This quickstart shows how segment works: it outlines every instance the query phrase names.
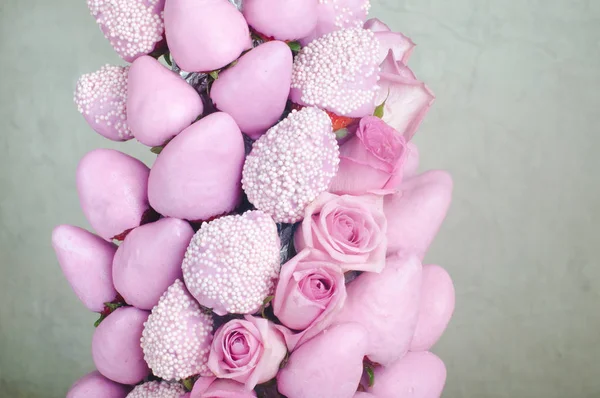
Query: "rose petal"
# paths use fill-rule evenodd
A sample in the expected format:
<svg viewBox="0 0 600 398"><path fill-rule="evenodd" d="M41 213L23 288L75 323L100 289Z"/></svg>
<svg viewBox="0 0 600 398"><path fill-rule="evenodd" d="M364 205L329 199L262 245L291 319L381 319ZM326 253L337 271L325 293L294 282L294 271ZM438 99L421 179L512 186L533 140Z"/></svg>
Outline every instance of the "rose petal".
<svg viewBox="0 0 600 398"><path fill-rule="evenodd" d="M384 61L388 54L388 52L392 52L395 60L404 63L402 64L407 64L411 54L415 46L414 42L409 38L401 33L388 31L380 31L374 33L380 44L380 63Z"/></svg>
<svg viewBox="0 0 600 398"><path fill-rule="evenodd" d="M368 20L364 23L363 29L368 29L374 32L380 32L391 31L391 30L387 24L376 18L372 18Z"/></svg>

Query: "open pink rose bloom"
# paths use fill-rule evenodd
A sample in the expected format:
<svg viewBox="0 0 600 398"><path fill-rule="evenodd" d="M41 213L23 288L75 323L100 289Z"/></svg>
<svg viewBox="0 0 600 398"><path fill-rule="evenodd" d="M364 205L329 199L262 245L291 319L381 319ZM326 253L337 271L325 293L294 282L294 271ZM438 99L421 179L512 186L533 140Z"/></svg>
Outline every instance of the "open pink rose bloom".
<svg viewBox="0 0 600 398"><path fill-rule="evenodd" d="M446 379L446 366L432 351L449 324L455 307L455 290L448 271L424 261L450 207L453 185L451 175L438 169L419 173L419 152L412 139L433 102L433 93L406 65L416 44L378 19L367 19L370 0L88 0L89 9L115 50L128 64L101 67L79 79L75 94L77 108L94 131L115 143L135 139L158 156L148 165L120 151L100 148L83 155L76 174L77 197L92 230L62 224L53 230L52 241L63 274L86 309L98 313L91 353L96 369L71 385L67 398L278 398L433 398L441 396Z"/></svg>

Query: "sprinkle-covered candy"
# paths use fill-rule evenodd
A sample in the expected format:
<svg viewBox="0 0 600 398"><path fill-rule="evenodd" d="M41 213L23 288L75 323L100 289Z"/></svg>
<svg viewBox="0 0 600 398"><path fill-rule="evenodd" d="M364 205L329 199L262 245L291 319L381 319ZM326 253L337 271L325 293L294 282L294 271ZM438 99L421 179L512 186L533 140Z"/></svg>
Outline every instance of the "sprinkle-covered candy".
<svg viewBox="0 0 600 398"><path fill-rule="evenodd" d="M377 83L379 68L379 43L372 31L359 28L352 28L330 33L312 42L301 50L294 62L290 98L295 103L307 106L315 106L333 112L338 115L352 117L361 117L372 114L375 108L374 99L378 89Z"/></svg>
<svg viewBox="0 0 600 398"><path fill-rule="evenodd" d="M327 190L332 178L337 172L339 161L339 151L329 116L323 111L316 108L308 107L298 111L293 110L288 117L272 128L255 143L245 162L243 173L243 188L252 204L260 210L272 216L276 222L294 223L302 219L305 207L321 193Z"/></svg>
<svg viewBox="0 0 600 398"><path fill-rule="evenodd" d="M106 65L97 71L81 76L77 83L74 99L78 109L92 129L106 138L116 141L126 141L133 137L126 120L127 79L129 67Z"/></svg>
<svg viewBox="0 0 600 398"><path fill-rule="evenodd" d="M366 18L371 5L369 0L318 0L318 8L317 10L318 18L316 26L312 33L303 38L302 44L306 44L326 34L340 29L361 27Z"/></svg>
<svg viewBox="0 0 600 398"><path fill-rule="evenodd" d="M263 304L265 298L273 293L275 282L279 274L280 262L279 252L280 244L276 225L269 216L260 211L251 211L243 214L223 217L204 224L191 241L182 266L185 282L192 295L204 306L212 309L217 315L224 315L228 313L249 314L257 312Z"/></svg>
<svg viewBox="0 0 600 398"><path fill-rule="evenodd" d="M168 289L154 308L146 323L142 335L141 344L144 354L144 358L152 370L153 374L166 380L179 379L184 379L197 374L206 375L211 374L206 365L208 359L212 337L213 321L211 316L203 313L197 302L190 296L181 280L177 280Z"/></svg>
<svg viewBox="0 0 600 398"><path fill-rule="evenodd" d="M131 62L139 56L153 52L163 41L164 26L163 17L164 0L88 0L88 6L92 15L96 20L102 31L117 53L127 62Z"/></svg>
<svg viewBox="0 0 600 398"><path fill-rule="evenodd" d="M134 390L130 392L127 398L182 398L186 393L185 389L180 383L170 383L163 381L150 381L136 386Z"/></svg>

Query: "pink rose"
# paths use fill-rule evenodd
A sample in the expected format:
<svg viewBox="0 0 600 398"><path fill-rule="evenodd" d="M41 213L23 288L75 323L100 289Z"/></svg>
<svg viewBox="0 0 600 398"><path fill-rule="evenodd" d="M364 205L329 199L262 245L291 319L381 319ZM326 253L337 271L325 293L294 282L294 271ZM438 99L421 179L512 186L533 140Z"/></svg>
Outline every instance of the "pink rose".
<svg viewBox="0 0 600 398"><path fill-rule="evenodd" d="M331 182L329 191L334 193L359 195L371 191L383 189L393 189L401 182L403 166L408 156L408 148L405 138L379 118L374 116L366 116L361 119L355 134L340 147L340 163L338 172Z"/></svg>
<svg viewBox="0 0 600 398"><path fill-rule="evenodd" d="M274 314L284 325L291 329L303 331L297 334L285 333L288 349L293 350L296 346L313 337L330 325L334 316L340 311L344 304L346 297L345 281L343 273L339 265L328 256L316 250L305 248L282 267L273 302Z"/></svg>
<svg viewBox="0 0 600 398"><path fill-rule="evenodd" d="M381 66L378 95L375 100L376 107L385 102L383 120L400 133L408 141L412 138L433 102L435 98L433 94L425 84L418 80L412 72L404 63L396 61L394 53L390 50L387 57Z"/></svg>
<svg viewBox="0 0 600 398"><path fill-rule="evenodd" d="M373 31L380 44L380 64L385 59L390 51L392 52L395 60L407 64L409 58L415 46L414 42L412 40L401 33L392 31L387 25L378 19L374 18L365 22L364 28Z"/></svg>
<svg viewBox="0 0 600 398"><path fill-rule="evenodd" d="M324 252L340 263L342 270L351 270L379 272L384 268L387 243L387 221L382 209L383 197L374 195L354 196L345 195L340 196L329 193L323 193L305 209L305 217L295 234L295 246L298 251L306 247L314 248Z"/></svg>
<svg viewBox="0 0 600 398"><path fill-rule="evenodd" d="M279 365L286 355L287 351L283 335L272 323L265 319L246 315L245 319L234 319L220 327L215 333L208 361L208 367L218 378L231 379L245 384L246 389L251 390L258 384L268 381L275 377L279 369Z"/></svg>
<svg viewBox="0 0 600 398"><path fill-rule="evenodd" d="M213 377L200 377L195 383L190 398L256 398L257 394L253 391L245 389L247 388L242 384L232 380L222 379L217 379Z"/></svg>

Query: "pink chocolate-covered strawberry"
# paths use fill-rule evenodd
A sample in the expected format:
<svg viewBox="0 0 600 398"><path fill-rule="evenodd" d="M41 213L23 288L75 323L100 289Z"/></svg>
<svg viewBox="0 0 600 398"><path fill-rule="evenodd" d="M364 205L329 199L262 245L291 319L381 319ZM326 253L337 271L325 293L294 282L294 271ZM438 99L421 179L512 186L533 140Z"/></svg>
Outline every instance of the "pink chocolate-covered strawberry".
<svg viewBox="0 0 600 398"><path fill-rule="evenodd" d="M319 0L317 11L317 23L314 30L308 35L302 38L301 43L304 45L329 33L343 29L361 27L366 19L370 6L370 0Z"/></svg>
<svg viewBox="0 0 600 398"><path fill-rule="evenodd" d="M148 194L151 205L162 215L193 221L206 220L231 211L241 202L241 176L245 155L243 137L233 118L225 113L219 112L210 115L193 124L172 140L159 155L150 173L148 188Z"/></svg>
<svg viewBox="0 0 600 398"><path fill-rule="evenodd" d="M334 322L338 323L355 322L362 324L368 331L369 342L366 354L371 361L385 365L392 363L405 355L409 348L417 322L420 301L422 270L421 263L415 256L403 257L392 256L387 259L386 266L381 273L364 273L348 285L346 304Z"/></svg>
<svg viewBox="0 0 600 398"><path fill-rule="evenodd" d="M136 386L126 398L183 398L189 395L181 384L174 382L170 383L165 381L150 381Z"/></svg>
<svg viewBox="0 0 600 398"><path fill-rule="evenodd" d="M447 271L438 265L425 265L423 270L421 300L418 321L410 347L410 351L425 351L430 349L440 338L447 326L452 316L455 305L455 293L453 283L451 278Z"/></svg>
<svg viewBox="0 0 600 398"><path fill-rule="evenodd" d="M335 326L327 329L295 350L291 355L288 364L277 374L278 390L288 398L313 398L317 397L338 398L352 398L355 393L363 372L363 358L366 352L369 336L366 329L357 323L348 323Z"/></svg>
<svg viewBox="0 0 600 398"><path fill-rule="evenodd" d="M378 398L440 398L446 379L446 369L443 361L433 354L429 352L410 352L404 357L398 361L385 367L380 367L375 370L374 376L375 384L367 391Z"/></svg>
<svg viewBox="0 0 600 398"><path fill-rule="evenodd" d="M162 14L165 0L87 0L88 6L92 15L96 20L105 36L119 55L128 62L132 62L141 55L150 54L163 43L164 25Z"/></svg>
<svg viewBox="0 0 600 398"><path fill-rule="evenodd" d="M254 30L267 37L272 37L277 40L297 40L308 36L316 29L318 14L319 0L244 0L243 7L243 13L248 23Z"/></svg>
<svg viewBox="0 0 600 398"><path fill-rule="evenodd" d="M453 185L451 176L446 171L432 170L405 180L401 183L398 193L386 196L384 200L384 212L388 220L388 254L399 253L414 253L422 259L438 231L445 217L451 202Z"/></svg>
<svg viewBox="0 0 600 398"><path fill-rule="evenodd" d="M77 83L74 99L78 109L92 129L101 135L113 141L124 141L134 138L128 125L126 116L127 82L129 67L106 65L97 71L81 76Z"/></svg>
<svg viewBox="0 0 600 398"><path fill-rule="evenodd" d="M378 90L379 44L372 31L359 28L352 28L330 33L316 40L303 48L295 59L293 68L290 98L294 103L305 106L315 106L342 116L357 118L373 114L375 107L375 97Z"/></svg>
<svg viewBox="0 0 600 398"><path fill-rule="evenodd" d="M59 225L52 232L52 244L64 275L78 297L89 310L100 313L104 308L104 303L113 301L117 295L112 278L112 262L117 246L81 228L68 225Z"/></svg>
<svg viewBox="0 0 600 398"><path fill-rule="evenodd" d="M98 235L107 240L115 238L144 223L152 212L148 203L147 192L149 168L140 161L119 151L107 149L97 149L86 154L80 162L77 169L77 188L81 207L86 217Z"/></svg>
<svg viewBox="0 0 600 398"><path fill-rule="evenodd" d="M132 387L120 384L108 379L97 371L93 371L76 381L71 387L67 393L66 398L126 398Z"/></svg>
<svg viewBox="0 0 600 398"><path fill-rule="evenodd" d="M138 384L149 372L140 344L144 323L148 318L149 312L130 307L123 307L117 309L106 318L95 330L92 341L92 356L97 369L105 377L122 384Z"/></svg>
<svg viewBox="0 0 600 398"><path fill-rule="evenodd" d="M305 208L323 192L327 190L332 179L337 172L339 161L339 148L332 130L331 121L326 113L314 107L308 107L290 113L288 117L270 129L257 141L253 144L252 150L245 162L243 173L243 188L250 202L258 209L268 214L277 222L295 223L304 217Z"/></svg>
<svg viewBox="0 0 600 398"><path fill-rule="evenodd" d="M118 249L114 258L112 271L115 286L127 303L141 309L150 310L156 305L163 294L176 280L182 278L181 264L187 247L194 234L193 230L187 222L173 218L165 218L158 221L138 227L129 233Z"/></svg>
<svg viewBox="0 0 600 398"><path fill-rule="evenodd" d="M153 310L144 326L141 343L145 359L151 369L153 374L166 380L177 379L184 379L198 374L205 375L211 374L206 365L208 359L212 337L213 321L212 316L204 313L198 304L190 295L181 280L177 280L167 290Z"/></svg>
<svg viewBox="0 0 600 398"><path fill-rule="evenodd" d="M165 25L167 42L172 56L179 67L188 72L208 72L224 67L239 57L244 50L251 48L251 40L248 26L242 14L227 0L167 0L165 6Z"/></svg>
<svg viewBox="0 0 600 398"><path fill-rule="evenodd" d="M272 41L261 45L242 56L234 66L221 73L213 85L210 94L213 101L218 109L230 114L243 132L253 139L257 139L278 121L284 111L290 90L292 67L292 53L288 45L280 41Z"/></svg>
<svg viewBox="0 0 600 398"><path fill-rule="evenodd" d="M273 293L280 266L280 243L276 225L271 217L260 211L250 211L240 215L233 215L222 217L204 224L191 241L186 253L182 266L185 282L190 292L201 305L212 309L217 315L224 315L228 313L243 314L251 314L260 310L265 298Z"/></svg>
<svg viewBox="0 0 600 398"><path fill-rule="evenodd" d="M196 90L177 74L163 66L155 59L149 56L144 56L137 59L131 66L129 73L127 87L127 118L129 126L134 136L142 143L149 146L160 146L178 134L191 124L203 111L203 103Z"/></svg>

